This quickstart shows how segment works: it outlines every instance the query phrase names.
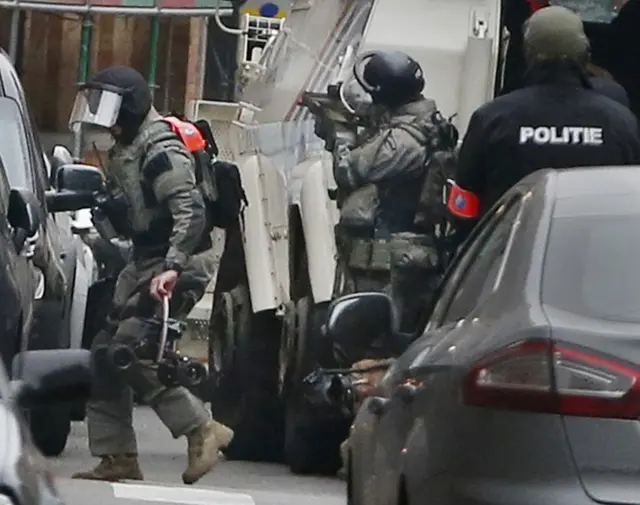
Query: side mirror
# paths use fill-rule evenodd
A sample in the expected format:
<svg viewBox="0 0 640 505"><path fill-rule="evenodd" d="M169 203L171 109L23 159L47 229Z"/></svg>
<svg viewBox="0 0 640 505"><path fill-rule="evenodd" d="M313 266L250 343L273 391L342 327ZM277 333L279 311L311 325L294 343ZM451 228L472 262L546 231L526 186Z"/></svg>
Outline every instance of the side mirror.
<svg viewBox="0 0 640 505"><path fill-rule="evenodd" d="M79 164L67 164L58 168L56 175L57 189L62 190L78 192L88 192L93 193L102 189L104 185L104 181L102 173L99 169L91 165Z"/></svg>
<svg viewBox="0 0 640 505"><path fill-rule="evenodd" d="M22 408L31 408L60 403L67 403L88 400L91 389L91 356L90 351L83 349L58 349L52 350L22 351L14 357L12 363L12 383L14 398Z"/></svg>
<svg viewBox="0 0 640 505"><path fill-rule="evenodd" d="M46 193L47 205L49 212L67 212L90 208L95 205L95 195L104 188L104 181L102 173L99 169L91 165L77 164L69 164L59 167L56 173L56 185L57 191L50 191Z"/></svg>
<svg viewBox="0 0 640 505"><path fill-rule="evenodd" d="M54 165L58 168L65 165L69 165L73 164L74 159L72 154L70 150L65 146L60 144L53 147L51 156L54 161Z"/></svg>
<svg viewBox="0 0 640 505"><path fill-rule="evenodd" d="M397 331L397 325L393 303L389 296L382 293L373 292L352 294L333 300L328 309L326 323L324 327L325 333L333 341L336 354L349 363L355 362L374 341L379 340L385 343L389 341Z"/></svg>
<svg viewBox="0 0 640 505"><path fill-rule="evenodd" d="M41 223L40 206L38 201L34 194L30 191L25 189L12 189L10 193L7 219L13 229L12 238L16 252L28 258L34 255L37 236Z"/></svg>
<svg viewBox="0 0 640 505"><path fill-rule="evenodd" d="M73 156L69 149L63 145L55 145L52 150L50 155L51 173L49 174L50 184L55 187L57 183L57 172L59 168L65 165L73 164L74 161Z"/></svg>
<svg viewBox="0 0 640 505"><path fill-rule="evenodd" d="M23 230L28 238L37 233L41 225L40 208L39 202L35 196L31 191L24 189L12 189L10 193L8 212L8 219L9 223L14 229Z"/></svg>

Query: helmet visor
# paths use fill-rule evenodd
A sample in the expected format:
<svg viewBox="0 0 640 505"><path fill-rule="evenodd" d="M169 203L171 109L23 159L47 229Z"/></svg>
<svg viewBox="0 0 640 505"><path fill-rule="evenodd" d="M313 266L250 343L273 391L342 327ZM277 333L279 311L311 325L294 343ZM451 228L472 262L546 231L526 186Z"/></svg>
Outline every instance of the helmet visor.
<svg viewBox="0 0 640 505"><path fill-rule="evenodd" d="M356 114L364 112L372 103L371 95L362 87L352 74L342 82L340 89L340 98L344 106L352 113Z"/></svg>
<svg viewBox="0 0 640 505"><path fill-rule="evenodd" d="M76 132L82 124L87 124L105 128L111 128L116 122L122 101L122 95L114 91L97 88L86 88L80 90L77 94L69 121L69 129Z"/></svg>

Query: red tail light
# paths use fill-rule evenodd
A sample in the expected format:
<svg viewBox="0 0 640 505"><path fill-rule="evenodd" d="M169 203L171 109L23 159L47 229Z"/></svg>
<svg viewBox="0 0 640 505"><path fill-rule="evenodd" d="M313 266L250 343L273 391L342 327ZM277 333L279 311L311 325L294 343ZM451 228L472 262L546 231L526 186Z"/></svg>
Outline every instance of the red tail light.
<svg viewBox="0 0 640 505"><path fill-rule="evenodd" d="M463 399L466 404L497 409L520 410L578 416L629 419L640 418L640 369L612 358L599 355L592 351L544 340L528 340L514 344L495 353L477 363L465 377L463 385Z"/></svg>

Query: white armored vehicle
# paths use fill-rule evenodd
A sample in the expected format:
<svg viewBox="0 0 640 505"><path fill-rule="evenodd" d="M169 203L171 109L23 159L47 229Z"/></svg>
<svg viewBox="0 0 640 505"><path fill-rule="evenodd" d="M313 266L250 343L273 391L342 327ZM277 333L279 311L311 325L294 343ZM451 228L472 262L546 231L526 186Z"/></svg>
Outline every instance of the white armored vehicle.
<svg viewBox="0 0 640 505"><path fill-rule="evenodd" d="M452 117L462 136L473 110L494 96L501 84L504 68L512 63L505 59L507 40L501 21L501 0L298 0L276 2L284 17L243 16L239 41L238 103L197 101L190 116L210 121L221 151L220 157L238 164L249 203L236 230L227 230L227 242L216 285L210 329L209 360L214 386L210 397L216 418L237 430L227 456L234 459L273 460L283 456L293 471L299 473L338 470L338 446L348 433L350 419L325 406L307 402L304 379L315 368L333 366L332 344L322 337L322 323L336 283L334 226L339 214L329 192L334 186L330 154L324 151L322 141L313 135L313 115L299 104L304 92L326 93L328 85L343 81L349 89L353 62L358 54L373 50L397 50L406 52L423 66L427 82L425 94L435 99L443 115Z"/></svg>

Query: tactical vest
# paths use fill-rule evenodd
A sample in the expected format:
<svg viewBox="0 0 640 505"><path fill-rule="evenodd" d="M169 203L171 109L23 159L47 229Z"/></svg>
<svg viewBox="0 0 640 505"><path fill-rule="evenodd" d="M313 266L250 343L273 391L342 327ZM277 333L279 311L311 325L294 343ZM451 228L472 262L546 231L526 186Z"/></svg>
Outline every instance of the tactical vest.
<svg viewBox="0 0 640 505"><path fill-rule="evenodd" d="M149 146L154 146L161 137L172 130L164 123L155 122L144 126L132 144L128 145L117 144L110 150L108 161L104 170L107 188L110 195L109 209L108 216L119 235L129 238L149 231L152 223L161 220L166 220L171 224L171 216L168 209L162 207L150 197L148 190L149 185L144 180L141 170L141 163L149 151ZM185 152L184 146L180 143L172 148ZM171 146L158 146L160 150Z"/></svg>

